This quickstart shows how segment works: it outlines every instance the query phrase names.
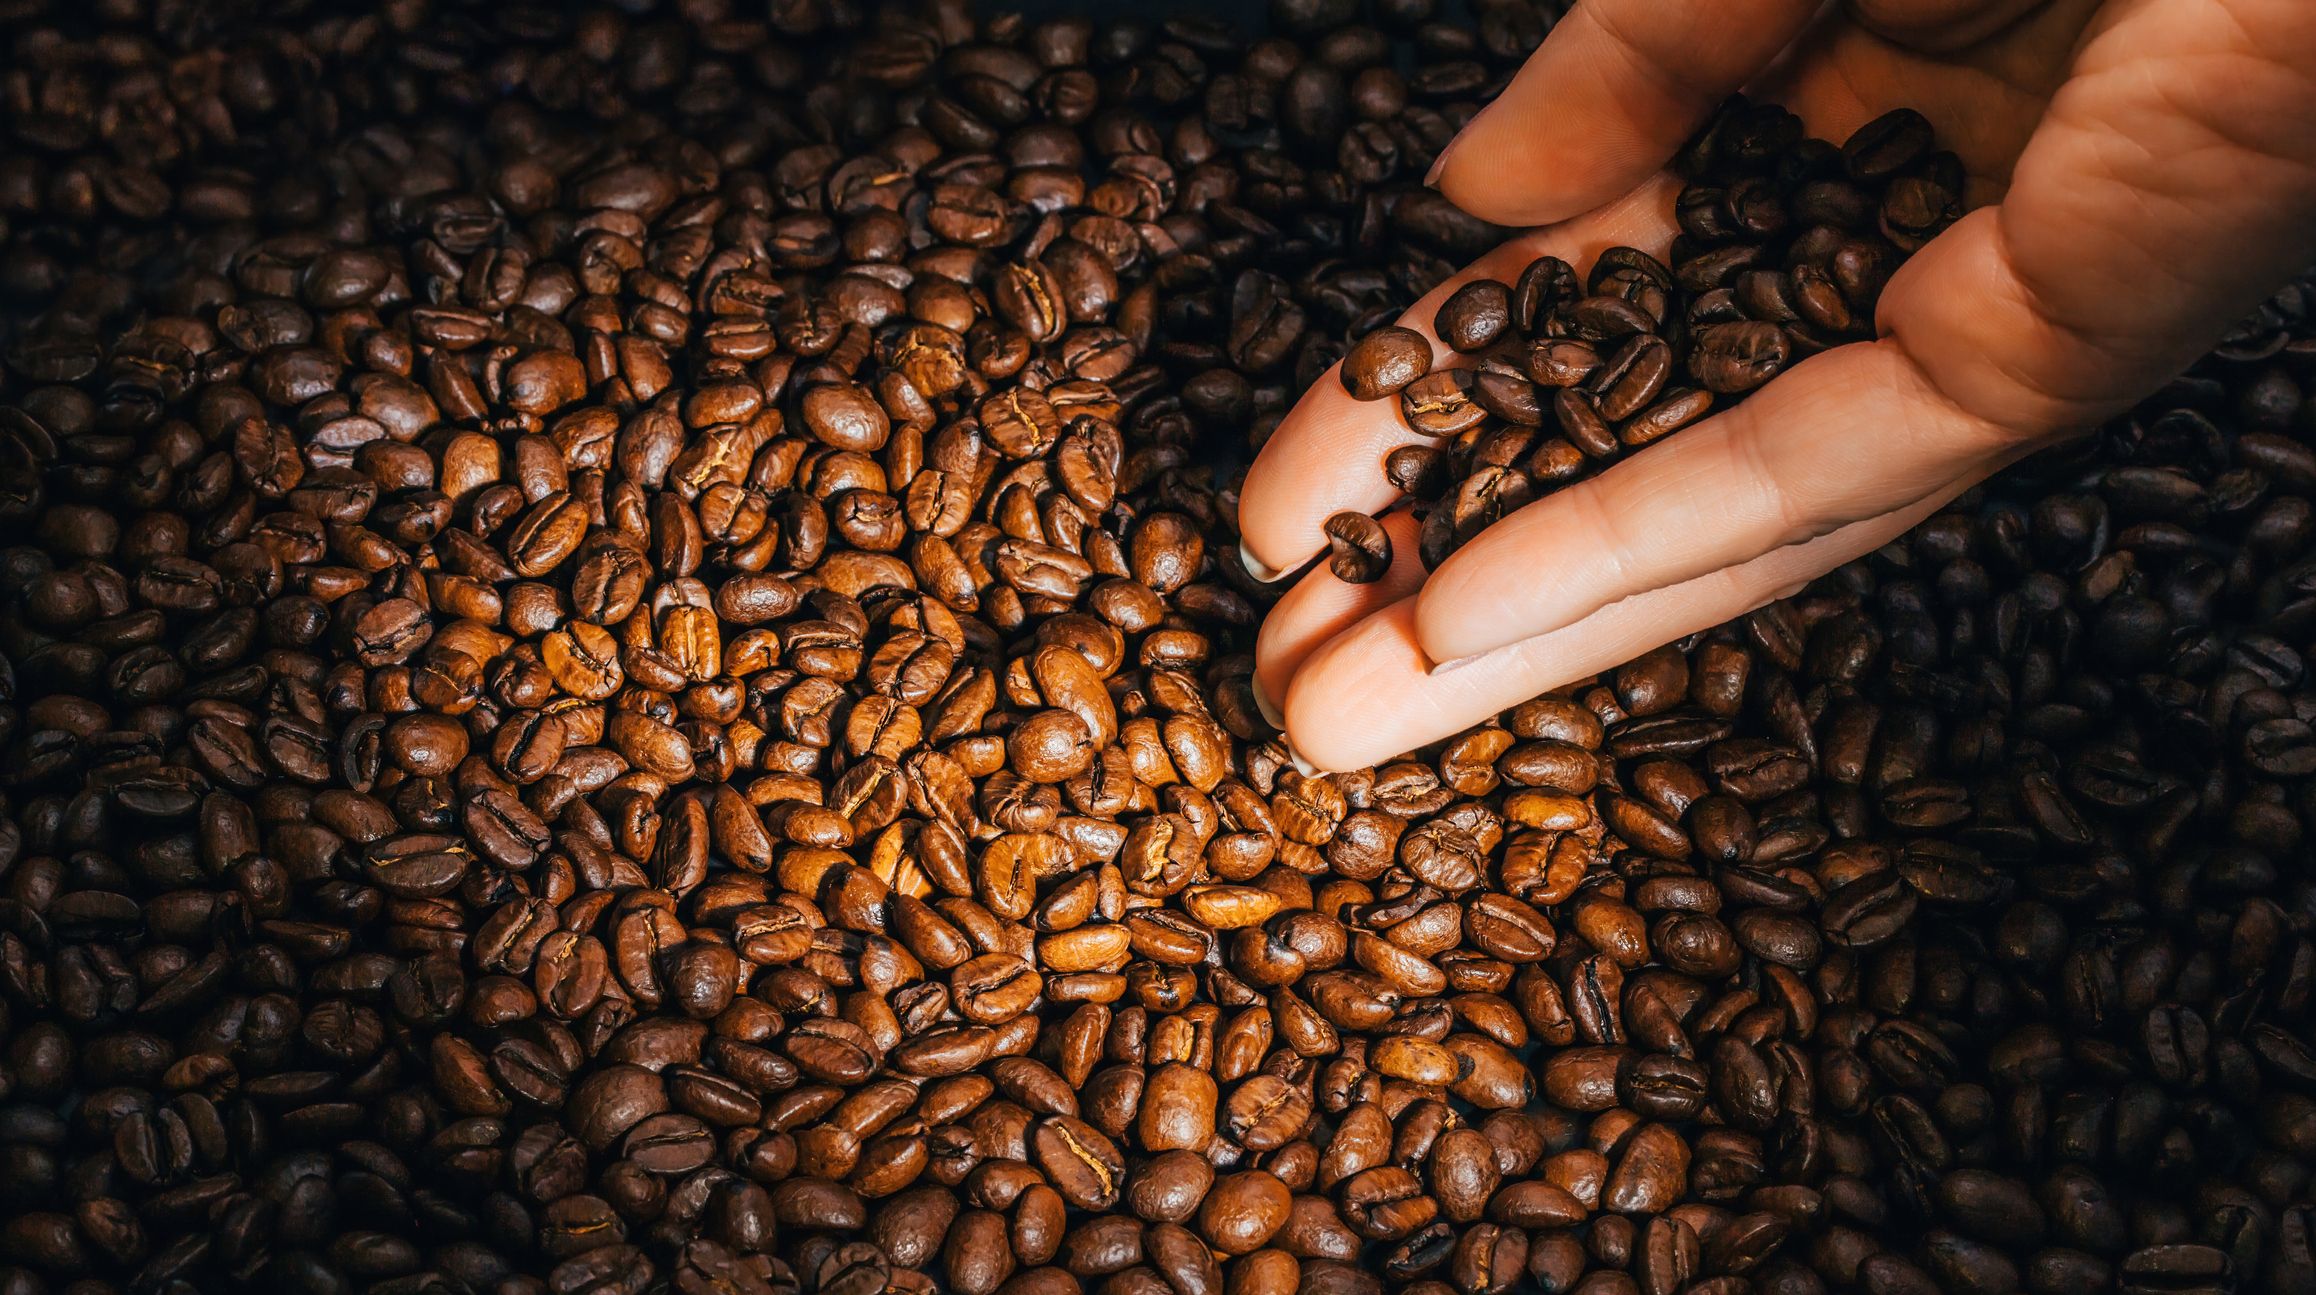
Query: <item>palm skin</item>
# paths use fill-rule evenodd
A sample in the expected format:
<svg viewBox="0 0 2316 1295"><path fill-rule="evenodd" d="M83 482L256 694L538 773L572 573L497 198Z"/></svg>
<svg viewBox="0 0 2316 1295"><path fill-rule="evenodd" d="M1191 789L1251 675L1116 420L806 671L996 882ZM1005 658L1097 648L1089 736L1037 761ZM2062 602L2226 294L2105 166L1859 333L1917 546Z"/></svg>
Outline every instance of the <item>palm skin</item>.
<svg viewBox="0 0 2316 1295"><path fill-rule="evenodd" d="M1533 227L1418 303L1402 322L1425 332L1440 300L1470 276L1508 277L1545 252L1583 264L1608 245L1668 251L1675 184L1658 169L1720 99L1739 88L1790 107L1817 136L1838 140L1894 107L1918 108L1965 164L1972 213L1917 253L1881 297L1877 341L1841 347L1800 363L1741 404L1507 517L1427 574L1416 559L1412 520L1389 513L1395 564L1378 583L1346 586L1321 568L1306 575L1273 608L1258 643L1257 690L1300 758L1320 769L1358 768L1455 732L1503 708L1759 606L1888 541L2003 464L2126 408L2188 363L2276 285L2316 257L2316 7L2303 0L1858 0L1823 14L1815 0L1582 0L1504 93L1443 153L1434 180L1460 207L1501 224ZM1320 548L1323 519L1341 509L1382 512L1394 499L1379 467L1389 449L1414 439L1386 405L1354 403L1330 377L1315 386L1263 449L1241 493L1247 567L1259 577L1299 567Z"/></svg>

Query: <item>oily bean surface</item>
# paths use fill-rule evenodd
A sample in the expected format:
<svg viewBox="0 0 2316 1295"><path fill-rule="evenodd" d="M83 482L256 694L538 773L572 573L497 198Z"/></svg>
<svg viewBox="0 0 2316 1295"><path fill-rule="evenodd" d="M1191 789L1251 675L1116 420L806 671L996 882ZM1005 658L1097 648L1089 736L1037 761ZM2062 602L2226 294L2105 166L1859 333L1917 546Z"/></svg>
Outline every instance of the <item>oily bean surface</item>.
<svg viewBox="0 0 2316 1295"><path fill-rule="evenodd" d="M1354 584L1370 583L1380 578L1391 565L1392 542L1381 522L1365 513L1342 512L1329 517L1324 527L1330 548L1329 569L1337 579Z"/></svg>

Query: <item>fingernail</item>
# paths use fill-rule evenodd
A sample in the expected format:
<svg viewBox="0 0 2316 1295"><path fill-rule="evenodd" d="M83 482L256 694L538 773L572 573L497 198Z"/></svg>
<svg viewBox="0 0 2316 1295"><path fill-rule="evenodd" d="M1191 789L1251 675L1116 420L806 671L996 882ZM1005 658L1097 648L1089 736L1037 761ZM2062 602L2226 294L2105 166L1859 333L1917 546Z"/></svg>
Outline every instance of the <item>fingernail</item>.
<svg viewBox="0 0 2316 1295"><path fill-rule="evenodd" d="M1268 566L1255 556L1242 540L1240 547L1242 564L1249 575L1259 582L1267 584L1276 582L1286 573Z"/></svg>
<svg viewBox="0 0 2316 1295"><path fill-rule="evenodd" d="M1269 697L1258 675L1249 675L1249 686L1255 704L1263 719L1274 728L1284 730L1285 726L1283 713Z"/></svg>
<svg viewBox="0 0 2316 1295"><path fill-rule="evenodd" d="M1444 146L1434 160L1426 174L1423 182L1425 186L1435 188L1448 160L1462 140L1469 134L1472 124L1478 120L1478 114L1471 121L1467 122L1465 127Z"/></svg>
<svg viewBox="0 0 2316 1295"><path fill-rule="evenodd" d="M1316 777L1322 773L1317 767L1302 757L1288 740L1281 738L1290 762L1303 777Z"/></svg>
<svg viewBox="0 0 2316 1295"><path fill-rule="evenodd" d="M1437 677L1460 669L1483 658L1488 654L1483 652L1469 655L1437 663L1431 666L1428 672L1429 677Z"/></svg>

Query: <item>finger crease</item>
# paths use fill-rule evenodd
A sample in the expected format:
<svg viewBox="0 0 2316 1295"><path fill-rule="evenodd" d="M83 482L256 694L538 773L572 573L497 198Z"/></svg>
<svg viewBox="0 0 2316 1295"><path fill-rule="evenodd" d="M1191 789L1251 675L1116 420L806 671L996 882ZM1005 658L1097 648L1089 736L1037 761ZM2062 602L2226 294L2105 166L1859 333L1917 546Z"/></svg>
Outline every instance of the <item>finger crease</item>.
<svg viewBox="0 0 2316 1295"><path fill-rule="evenodd" d="M1631 533L1627 513L1610 507L1606 491L1595 482L1574 487L1572 502L1582 515L1580 521L1589 522L1579 530L1595 532L1606 539L1598 548L1604 577L1600 582L1601 588L1630 589L1635 582L1634 555L1646 540Z"/></svg>
<svg viewBox="0 0 2316 1295"><path fill-rule="evenodd" d="M1787 547L1819 537L1851 519L1830 520L1816 517L1786 487L1770 460L1769 449L1760 435L1741 430L1731 434L1729 452L1735 461L1732 480L1749 481L1760 500L1760 508L1775 527L1775 547ZM1759 425L1747 425L1757 432Z"/></svg>

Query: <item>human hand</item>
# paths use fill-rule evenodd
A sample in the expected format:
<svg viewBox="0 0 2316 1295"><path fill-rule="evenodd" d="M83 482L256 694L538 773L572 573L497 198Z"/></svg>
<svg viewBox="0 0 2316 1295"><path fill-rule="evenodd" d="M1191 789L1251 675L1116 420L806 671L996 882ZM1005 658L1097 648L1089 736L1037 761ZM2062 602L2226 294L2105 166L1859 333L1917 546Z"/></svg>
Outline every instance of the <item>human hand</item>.
<svg viewBox="0 0 2316 1295"><path fill-rule="evenodd" d="M1400 322L1427 335L1441 301L1472 278L1511 279L1539 255L1557 255L1582 268L1611 245L1668 254L1678 183L1658 170L1726 95L1744 87L1797 113L1814 136L1837 140L1895 107L1917 107L1964 164L1971 213L1917 252L1880 295L1877 340L1833 348L1797 364L1744 401L1503 518L1427 574L1407 511L1386 514L1393 563L1377 582L1347 585L1318 565L1276 603L1258 639L1256 689L1302 759L1323 769L1358 768L1451 734L1511 705L1767 603L1890 541L2003 464L2129 407L2191 361L2276 285L2316 258L2316 7L2305 0L1851 0L1821 14L1820 0L1582 0L1506 89L1441 155L1434 182L1463 209L1498 224L1534 226L1419 301ZM1392 448L1425 442L1401 422L1396 401L1355 402L1331 371L1292 410L1250 468L1239 506L1248 569L1259 578L1298 567L1324 548L1322 524L1337 511L1382 512L1396 497L1381 468ZM1469 362L1432 339L1435 365Z"/></svg>

